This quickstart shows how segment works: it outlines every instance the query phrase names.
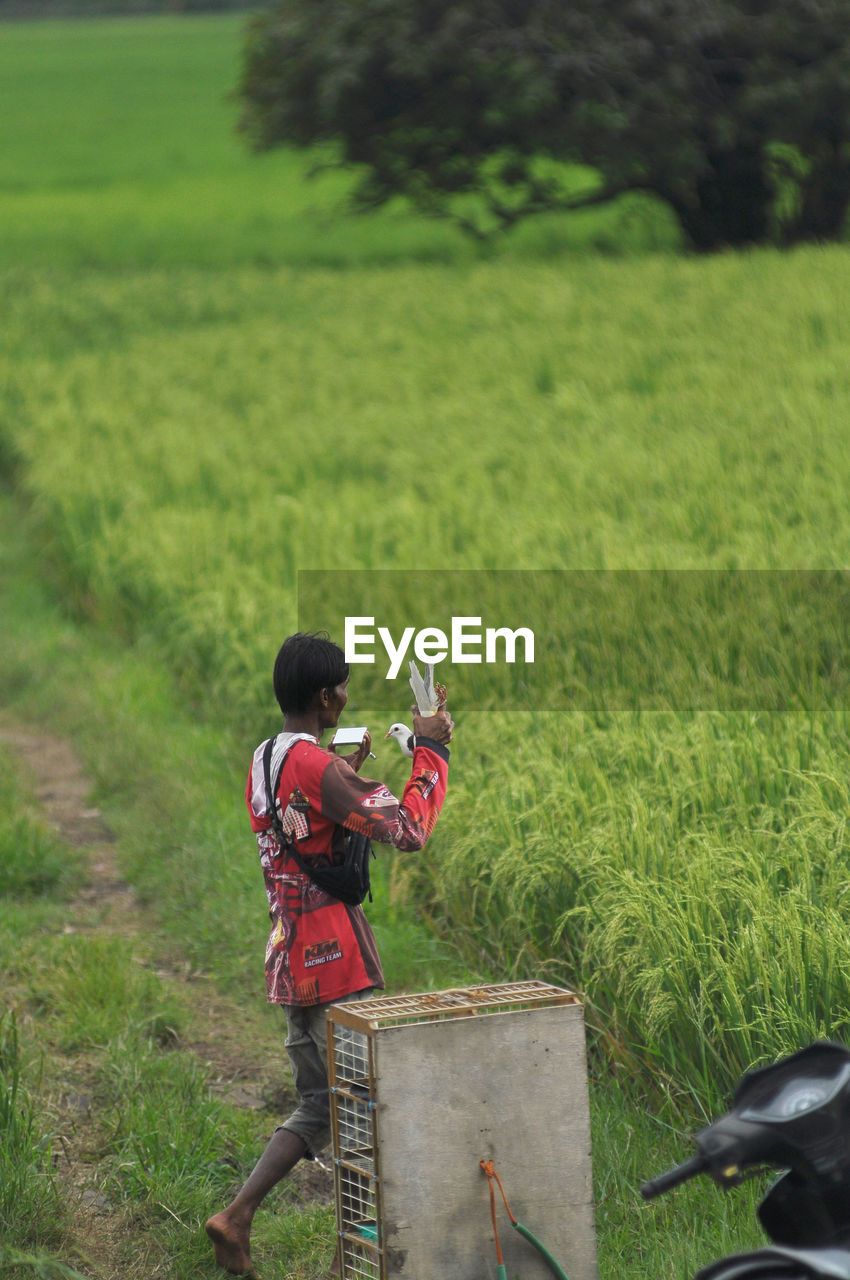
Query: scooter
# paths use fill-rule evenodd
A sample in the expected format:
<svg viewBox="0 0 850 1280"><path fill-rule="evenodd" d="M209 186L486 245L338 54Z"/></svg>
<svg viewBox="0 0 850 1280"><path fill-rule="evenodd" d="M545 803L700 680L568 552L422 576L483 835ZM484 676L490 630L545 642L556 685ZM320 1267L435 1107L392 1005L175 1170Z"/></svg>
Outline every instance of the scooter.
<svg viewBox="0 0 850 1280"><path fill-rule="evenodd" d="M699 1271L694 1280L850 1280L850 1051L845 1046L825 1041L816 1043L772 1065L743 1075L728 1112L695 1136L697 1155L640 1187L642 1196L649 1201L703 1172L724 1188L736 1186L761 1165L784 1170L760 1203L758 1217L773 1245L756 1251L729 1256Z"/></svg>

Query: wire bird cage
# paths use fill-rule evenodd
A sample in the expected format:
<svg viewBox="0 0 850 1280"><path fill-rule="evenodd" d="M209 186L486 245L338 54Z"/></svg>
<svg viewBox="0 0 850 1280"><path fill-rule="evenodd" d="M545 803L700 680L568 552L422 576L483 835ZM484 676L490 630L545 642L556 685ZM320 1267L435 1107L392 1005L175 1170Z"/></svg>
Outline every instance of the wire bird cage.
<svg viewBox="0 0 850 1280"><path fill-rule="evenodd" d="M565 1201L527 1167L530 1149L551 1174L556 1160L567 1167L571 1280L596 1280L595 1247L590 1179L590 1147L582 1007L575 993L540 982L524 982L375 998L332 1006L327 1015L337 1227L342 1280L387 1280L402 1273L406 1280L426 1280L438 1272L460 1280L480 1280L493 1253L487 1194L478 1161L496 1154L506 1176L515 1171L522 1179L520 1195L527 1221L533 1221L538 1199L549 1206L550 1241L564 1235L562 1224L551 1219ZM552 1142L554 1108L560 1108L571 1134L568 1153ZM517 1268L531 1280L539 1275L534 1258L523 1254Z"/></svg>

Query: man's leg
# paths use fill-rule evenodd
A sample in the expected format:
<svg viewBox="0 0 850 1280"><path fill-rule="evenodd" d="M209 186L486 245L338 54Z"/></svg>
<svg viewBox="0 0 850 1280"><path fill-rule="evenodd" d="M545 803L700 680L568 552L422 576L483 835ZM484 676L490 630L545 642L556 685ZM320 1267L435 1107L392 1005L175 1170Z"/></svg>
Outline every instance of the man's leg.
<svg viewBox="0 0 850 1280"><path fill-rule="evenodd" d="M229 1206L206 1223L206 1231L213 1243L217 1263L232 1274L251 1277L256 1275L250 1257L250 1229L255 1212L268 1193L294 1166L307 1152L306 1144L300 1137L286 1129L279 1128L274 1133L260 1159L246 1182Z"/></svg>
<svg viewBox="0 0 850 1280"><path fill-rule="evenodd" d="M250 1256L250 1231L255 1212L268 1193L304 1156L311 1158L329 1139L329 1109L326 1048L325 1005L303 1007L283 1005L287 1026L285 1045L291 1068L299 1105L283 1126L276 1129L252 1173L231 1204L207 1222L206 1230L214 1245L216 1262L232 1274L256 1277Z"/></svg>
<svg viewBox="0 0 850 1280"><path fill-rule="evenodd" d="M271 1189L304 1155L311 1157L330 1142L330 1112L328 1086L326 1019L327 1004L306 1007L284 1006L287 1022L286 1048L300 1105L283 1127L276 1130L248 1181L228 1208L208 1221L205 1228L214 1245L217 1263L235 1275L256 1276L250 1257L250 1227L256 1209ZM357 1001L371 994L369 989L340 998L340 1003ZM334 1259L331 1275L338 1274L338 1258Z"/></svg>

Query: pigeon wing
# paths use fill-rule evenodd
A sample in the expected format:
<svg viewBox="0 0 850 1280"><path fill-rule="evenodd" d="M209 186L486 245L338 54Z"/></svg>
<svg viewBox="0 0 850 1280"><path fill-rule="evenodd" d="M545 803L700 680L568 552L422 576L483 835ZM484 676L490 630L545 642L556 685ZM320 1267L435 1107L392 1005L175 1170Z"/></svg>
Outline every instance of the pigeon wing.
<svg viewBox="0 0 850 1280"><path fill-rule="evenodd" d="M425 667L424 681L426 694L436 713L439 705L439 700L436 692L434 678L434 663L427 663Z"/></svg>
<svg viewBox="0 0 850 1280"><path fill-rule="evenodd" d="M418 669L414 660L410 660L410 685L417 703L419 713L424 716L431 716L437 712L437 703L433 688L433 664L427 664L426 669L426 675L430 670L431 688L430 692Z"/></svg>

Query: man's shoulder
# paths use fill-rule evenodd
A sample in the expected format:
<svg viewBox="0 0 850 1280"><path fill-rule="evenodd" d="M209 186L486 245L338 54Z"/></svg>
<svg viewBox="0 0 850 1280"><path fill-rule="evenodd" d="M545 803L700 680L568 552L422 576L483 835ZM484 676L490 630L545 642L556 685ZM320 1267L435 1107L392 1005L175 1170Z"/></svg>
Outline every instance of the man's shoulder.
<svg viewBox="0 0 850 1280"><path fill-rule="evenodd" d="M318 786L327 765L334 757L322 749L314 738L308 736L281 733L260 743L254 752L247 782L246 799L254 817L262 821L268 813L268 796L266 784L266 771L272 786L286 772L291 776L292 767L297 771L299 782L304 785L314 784Z"/></svg>
<svg viewBox="0 0 850 1280"><path fill-rule="evenodd" d="M288 751L287 761L300 771L307 771L312 774L319 775L323 774L326 768L337 759L335 755L320 746L315 740L305 739L299 739L292 744Z"/></svg>

